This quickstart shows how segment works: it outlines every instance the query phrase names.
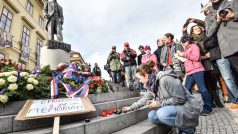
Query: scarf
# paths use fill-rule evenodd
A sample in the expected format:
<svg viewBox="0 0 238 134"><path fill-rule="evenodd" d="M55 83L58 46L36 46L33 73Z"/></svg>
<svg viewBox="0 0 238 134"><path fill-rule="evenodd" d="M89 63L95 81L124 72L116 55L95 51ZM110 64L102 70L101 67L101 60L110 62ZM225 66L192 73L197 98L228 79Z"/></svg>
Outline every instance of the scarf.
<svg viewBox="0 0 238 134"><path fill-rule="evenodd" d="M157 92L158 90L156 86L156 72L157 71L153 70L149 77L149 79L146 86L148 90L154 93L155 95L156 96L157 96Z"/></svg>
<svg viewBox="0 0 238 134"><path fill-rule="evenodd" d="M193 39L196 43L198 47L199 46L201 52L203 53L207 53L207 50L204 46L204 42L203 44L205 34L203 31L202 33L198 35L194 34L192 34Z"/></svg>
<svg viewBox="0 0 238 134"><path fill-rule="evenodd" d="M213 9L218 10L218 9L224 0L220 0L216 3L212 3L212 5Z"/></svg>

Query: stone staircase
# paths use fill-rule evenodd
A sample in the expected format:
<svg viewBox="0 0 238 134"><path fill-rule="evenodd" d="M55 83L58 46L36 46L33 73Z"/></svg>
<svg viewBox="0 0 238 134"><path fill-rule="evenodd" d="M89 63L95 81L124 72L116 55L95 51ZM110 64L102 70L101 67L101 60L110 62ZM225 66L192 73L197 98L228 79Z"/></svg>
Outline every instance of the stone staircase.
<svg viewBox="0 0 238 134"><path fill-rule="evenodd" d="M165 126L161 126L153 125L147 120L147 113L150 111L146 107L136 111L115 115L111 115L104 117L101 116L102 111L111 109L115 108L120 109L125 106L128 106L139 99L140 99L140 93L136 91L130 91L126 88L121 87L118 85L114 85L114 91L116 92L94 95L89 95L88 97L97 109L95 112L79 115L69 116L65 116L60 118L60 134L107 134L111 133L120 134L129 134L133 133L138 134L149 134L160 133L158 134L168 133L169 129ZM17 102L13 102L5 106L0 106L0 133L26 134L48 134L52 133L53 122L53 118L49 118L39 119L33 120L19 121L14 120L17 114L25 103L25 101L21 101ZM90 119L91 122L85 123L84 119Z"/></svg>

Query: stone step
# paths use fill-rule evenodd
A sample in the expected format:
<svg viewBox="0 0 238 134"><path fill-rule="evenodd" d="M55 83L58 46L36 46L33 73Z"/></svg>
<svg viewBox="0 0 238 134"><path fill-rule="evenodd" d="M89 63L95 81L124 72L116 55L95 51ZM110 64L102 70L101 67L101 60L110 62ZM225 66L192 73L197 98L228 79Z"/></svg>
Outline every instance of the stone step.
<svg viewBox="0 0 238 134"><path fill-rule="evenodd" d="M92 94L88 95L88 97L94 105L95 104L105 102L119 100L130 98L137 97L141 96L139 92L131 91L123 91L121 92L106 93L98 94ZM11 102L4 105L1 105L0 103L0 116L9 115L13 115L18 113L21 109L25 103L27 101L14 101L16 102Z"/></svg>
<svg viewBox="0 0 238 134"><path fill-rule="evenodd" d="M144 120L147 118L147 114L149 111L149 109L145 108L139 110L127 113L123 113L119 115L111 115L106 117L102 117L92 118L90 122L88 123L80 122L76 123L72 123L65 125L60 126L60 134L107 134L115 132L135 124ZM10 133L13 134L48 134L52 133L52 128L47 128L43 129L38 129L25 131Z"/></svg>
<svg viewBox="0 0 238 134"><path fill-rule="evenodd" d="M138 134L168 134L171 128L165 125L155 125L151 123L148 119L147 119L143 121L131 126L126 128L113 133L111 134L133 134L131 133Z"/></svg>
<svg viewBox="0 0 238 134"><path fill-rule="evenodd" d="M36 119L34 120L18 121L14 120L16 115L9 115L5 116L0 116L0 133L13 132L26 130L44 127L51 126L53 123L53 118ZM107 102L100 103L94 104L95 108L97 109L95 112L79 115L65 116L61 118L61 124L71 123L72 122L81 121L85 119L101 116L102 111L105 110L109 110L114 108L119 109L120 109L125 106L128 106L137 101L141 98L139 97L135 97L133 98L125 99Z"/></svg>

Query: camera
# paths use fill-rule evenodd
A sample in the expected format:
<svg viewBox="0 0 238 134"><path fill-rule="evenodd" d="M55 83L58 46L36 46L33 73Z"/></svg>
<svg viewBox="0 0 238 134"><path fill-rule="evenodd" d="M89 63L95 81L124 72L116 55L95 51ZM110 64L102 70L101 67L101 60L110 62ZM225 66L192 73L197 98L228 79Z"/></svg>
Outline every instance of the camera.
<svg viewBox="0 0 238 134"><path fill-rule="evenodd" d="M112 51L111 54L115 54L115 51Z"/></svg>
<svg viewBox="0 0 238 134"><path fill-rule="evenodd" d="M224 17L228 14L228 10L227 12L224 8L223 10L220 10L218 14L219 14L220 17Z"/></svg>
<svg viewBox="0 0 238 134"><path fill-rule="evenodd" d="M230 12L226 10L228 10L232 11L233 10L229 8L225 8L221 10L220 10L218 14L219 14L220 17L224 17Z"/></svg>

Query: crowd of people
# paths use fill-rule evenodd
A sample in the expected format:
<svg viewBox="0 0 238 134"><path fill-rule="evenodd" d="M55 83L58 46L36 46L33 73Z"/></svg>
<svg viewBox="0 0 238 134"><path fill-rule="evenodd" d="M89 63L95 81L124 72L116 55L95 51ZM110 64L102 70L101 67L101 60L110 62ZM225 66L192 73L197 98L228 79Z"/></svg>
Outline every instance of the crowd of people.
<svg viewBox="0 0 238 134"><path fill-rule="evenodd" d="M229 109L232 111L238 111L238 86L237 82L238 74L238 0L211 0L202 10L205 16L205 20L201 20L193 18L187 19L182 29L183 35L180 42L175 42L173 33L167 33L156 41L158 48L152 53L151 47L148 45L138 47L140 53L138 56L135 50L131 48L128 42L124 42L124 49L121 53L116 51L116 46L113 46L111 51L108 57L107 62L111 70L113 83L121 83L122 79L122 72L125 72L126 78L126 86L130 89L134 87L142 88L148 91L139 101L128 107L122 108L125 111L135 110L146 105L153 110L148 115L149 120L153 123L158 124L165 124L172 127L177 127L180 133L193 134L198 123L199 114L205 116L213 113L212 107L224 107L223 103L231 103ZM196 99L192 94L197 91L201 94L203 102L203 106L201 109ZM223 95L223 100L220 99L219 90L221 90Z"/></svg>

